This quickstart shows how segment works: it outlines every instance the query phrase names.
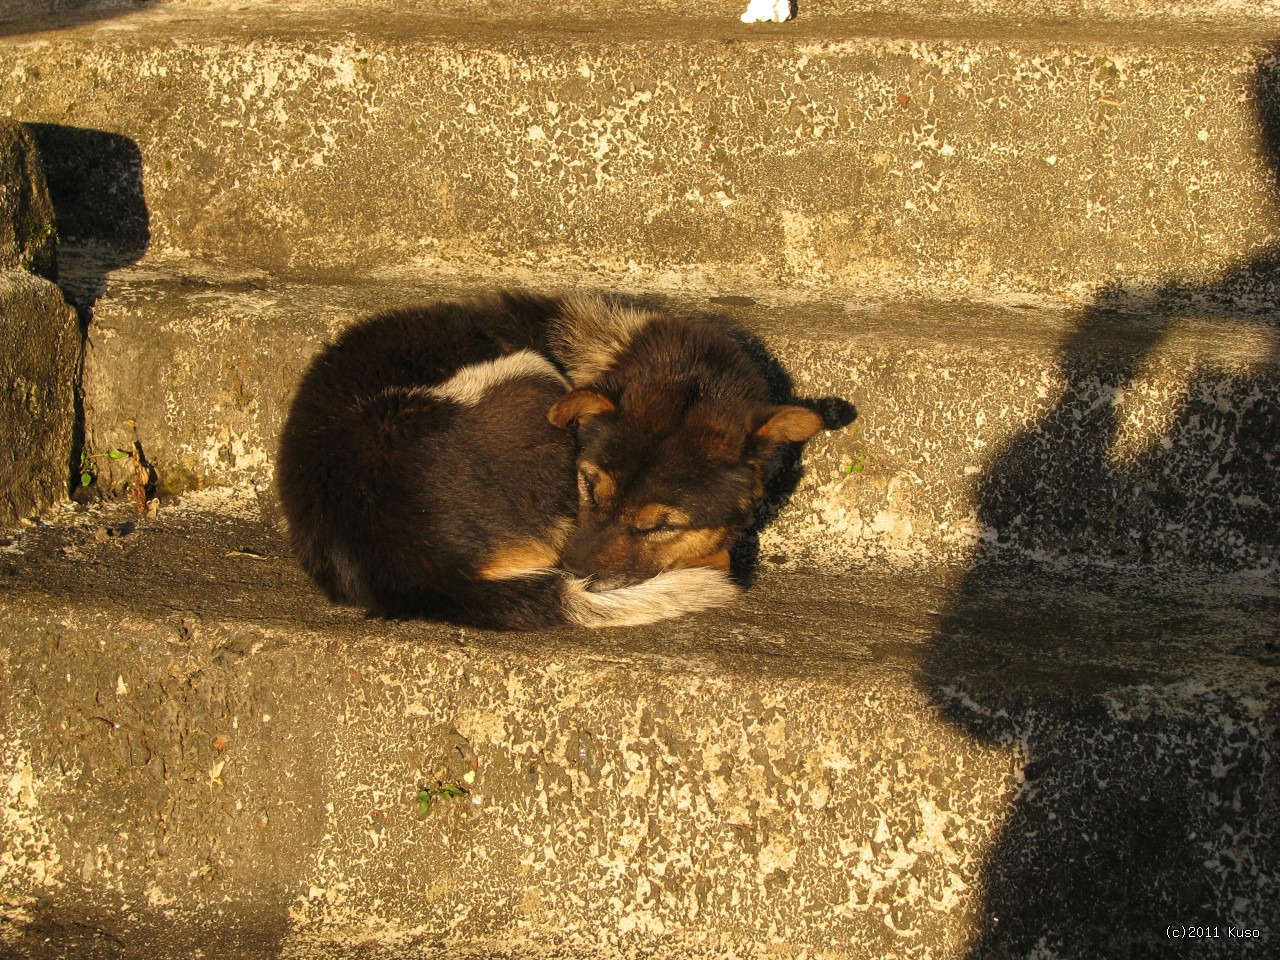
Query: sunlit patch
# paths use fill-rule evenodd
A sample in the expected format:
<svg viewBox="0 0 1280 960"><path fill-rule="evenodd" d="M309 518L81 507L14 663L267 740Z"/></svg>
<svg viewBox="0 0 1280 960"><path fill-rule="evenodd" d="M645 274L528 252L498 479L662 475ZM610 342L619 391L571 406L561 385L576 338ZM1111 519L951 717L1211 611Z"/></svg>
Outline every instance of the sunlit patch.
<svg viewBox="0 0 1280 960"><path fill-rule="evenodd" d="M1116 467L1130 464L1161 449L1171 449L1173 445L1172 435L1185 404L1186 379L1170 380L1170 372L1146 369L1155 365L1144 362L1134 379L1122 389L1117 390L1113 398L1115 429L1108 451L1109 461Z"/></svg>

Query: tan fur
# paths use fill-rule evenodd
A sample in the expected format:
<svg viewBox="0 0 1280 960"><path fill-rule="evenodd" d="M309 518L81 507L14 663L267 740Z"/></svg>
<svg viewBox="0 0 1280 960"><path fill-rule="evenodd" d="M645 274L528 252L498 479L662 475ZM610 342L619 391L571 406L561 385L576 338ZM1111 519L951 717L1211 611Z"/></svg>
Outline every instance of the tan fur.
<svg viewBox="0 0 1280 960"><path fill-rule="evenodd" d="M679 533L670 540L658 545L658 551L662 557L664 569L675 569L708 565L703 561L708 557L717 553L723 546L727 531L719 528L700 528Z"/></svg>
<svg viewBox="0 0 1280 960"><path fill-rule="evenodd" d="M548 414L549 421L562 429L572 422L584 419L614 410L616 405L600 394L593 391L583 390L574 390L553 405Z"/></svg>
<svg viewBox="0 0 1280 960"><path fill-rule="evenodd" d="M584 475L592 481L596 503L603 505L611 503L616 493L616 482L612 476L600 470L594 464L580 463L579 469L580 475ZM586 493L584 486L580 490L580 499L585 499Z"/></svg>
<svg viewBox="0 0 1280 960"><path fill-rule="evenodd" d="M645 530L664 524L669 524L679 527L688 527L692 522L691 516L680 508L663 504L654 503L645 506L636 511L633 521L634 526L638 529Z"/></svg>
<svg viewBox="0 0 1280 960"><path fill-rule="evenodd" d="M553 567L559 562L561 551L572 527L572 521L567 518L561 518L553 523L541 537L516 540L503 545L493 552L476 574L480 579L494 581L512 579L541 572L546 568Z"/></svg>
<svg viewBox="0 0 1280 960"><path fill-rule="evenodd" d="M722 549L714 553L701 558L688 566L695 567L707 567L721 570L727 572L730 570L731 562L730 552L726 549Z"/></svg>
<svg viewBox="0 0 1280 960"><path fill-rule="evenodd" d="M564 299L560 312L561 318L549 342L551 350L565 366L571 384L576 388L595 381L604 375L638 332L659 314L623 305L595 295L574 295Z"/></svg>
<svg viewBox="0 0 1280 960"><path fill-rule="evenodd" d="M824 423L820 415L808 408L796 406L786 406L777 409L767 421L755 432L759 435L775 442L801 442L808 439L824 428Z"/></svg>

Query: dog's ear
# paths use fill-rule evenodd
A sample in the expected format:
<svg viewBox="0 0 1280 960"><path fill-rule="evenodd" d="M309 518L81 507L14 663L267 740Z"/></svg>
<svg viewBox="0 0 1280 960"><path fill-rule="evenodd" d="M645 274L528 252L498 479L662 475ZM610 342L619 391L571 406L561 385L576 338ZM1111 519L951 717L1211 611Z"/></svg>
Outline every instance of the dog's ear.
<svg viewBox="0 0 1280 960"><path fill-rule="evenodd" d="M807 440L826 426L822 417L814 411L801 406L785 406L766 409L764 422L755 431L755 435L770 445L782 442L798 442Z"/></svg>
<svg viewBox="0 0 1280 960"><path fill-rule="evenodd" d="M557 427L563 428L572 423L584 420L594 416L614 410L616 405L602 394L586 389L578 389L567 394L553 405L548 413L548 420Z"/></svg>

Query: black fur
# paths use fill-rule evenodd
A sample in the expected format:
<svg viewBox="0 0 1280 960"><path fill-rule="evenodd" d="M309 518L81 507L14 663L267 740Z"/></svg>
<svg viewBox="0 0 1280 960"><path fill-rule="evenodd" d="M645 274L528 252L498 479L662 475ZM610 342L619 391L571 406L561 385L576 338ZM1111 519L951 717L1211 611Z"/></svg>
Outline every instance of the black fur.
<svg viewBox="0 0 1280 960"><path fill-rule="evenodd" d="M559 607L559 576L497 581L477 580L477 564L501 543L520 537L536 538L551 519L575 514L575 448L572 436L547 422L546 411L564 392L564 386L548 378L522 378L501 384L479 405L469 406L427 395L424 389L446 382L459 368L540 344L553 303L535 298L505 295L486 301L399 310L370 318L350 328L315 358L300 384L281 437L277 482L295 553L306 570L334 601L358 604L386 616L421 615L487 627L529 629L565 622Z"/></svg>

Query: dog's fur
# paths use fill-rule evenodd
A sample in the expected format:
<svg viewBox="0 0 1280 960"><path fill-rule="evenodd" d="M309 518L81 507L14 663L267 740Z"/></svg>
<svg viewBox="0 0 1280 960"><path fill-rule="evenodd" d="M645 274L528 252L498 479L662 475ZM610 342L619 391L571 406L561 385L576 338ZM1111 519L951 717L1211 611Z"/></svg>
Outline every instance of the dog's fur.
<svg viewBox="0 0 1280 960"><path fill-rule="evenodd" d="M355 325L317 356L301 382L282 435L277 481L295 552L304 567L331 598L390 616L424 616L496 628L529 629L565 623L599 626L644 623L724 603L736 593L727 575L729 544L751 521L772 449L780 442L807 439L823 424L812 410L770 405L764 380L733 339L716 330L589 296L556 300L505 294L486 300L388 312Z"/></svg>
<svg viewBox="0 0 1280 960"><path fill-rule="evenodd" d="M754 519L756 506L763 495L766 469L778 444L806 440L823 427L823 419L810 408L772 405L764 379L736 341L717 328L589 297L565 300L553 325L549 351L562 363L575 389L553 405L550 416L555 425L574 426L578 441L578 517L563 549L562 565L570 571L592 575L602 587L633 583L665 570L690 567L730 568L729 548Z"/></svg>

